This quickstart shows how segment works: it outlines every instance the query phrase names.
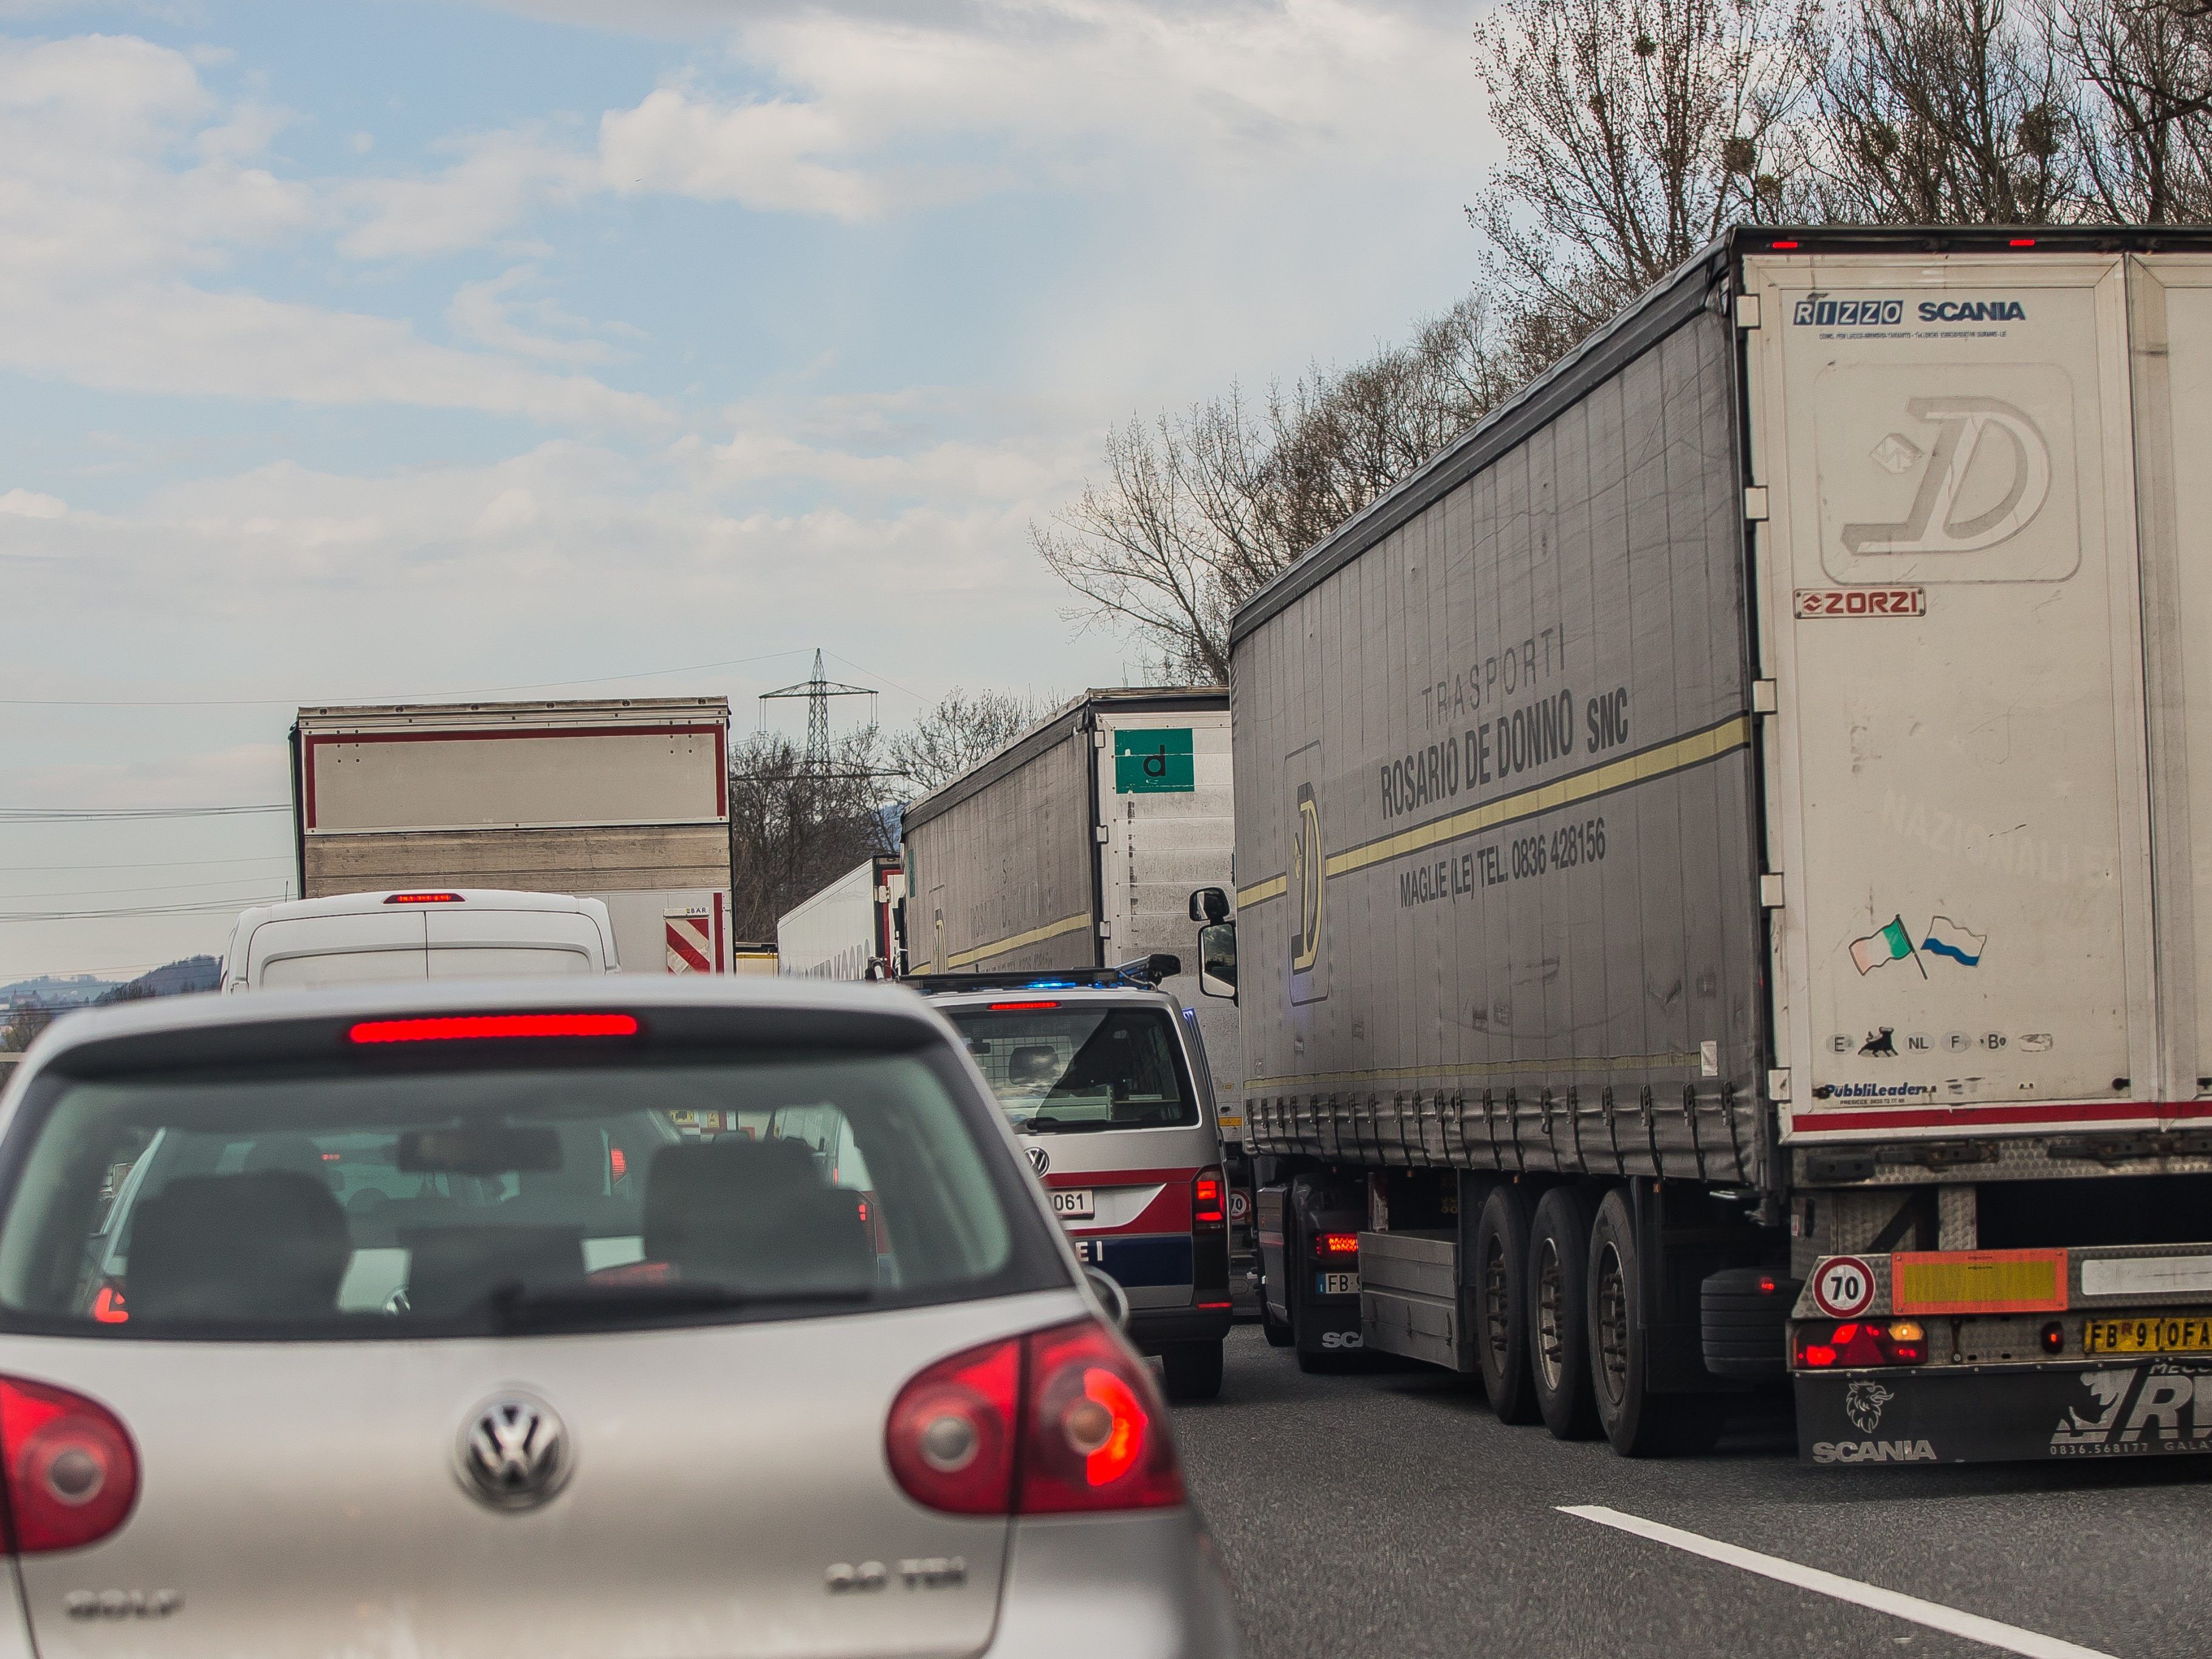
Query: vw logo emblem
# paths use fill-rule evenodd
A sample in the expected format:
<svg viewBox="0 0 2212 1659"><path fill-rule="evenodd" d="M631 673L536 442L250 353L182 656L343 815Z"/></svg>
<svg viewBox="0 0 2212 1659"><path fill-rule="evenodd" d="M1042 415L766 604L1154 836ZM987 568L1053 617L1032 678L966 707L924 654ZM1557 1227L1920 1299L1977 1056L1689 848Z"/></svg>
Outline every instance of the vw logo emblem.
<svg viewBox="0 0 2212 1659"><path fill-rule="evenodd" d="M1048 1154L1043 1147L1032 1146L1027 1149L1027 1157L1036 1173L1041 1176L1047 1173L1049 1166Z"/></svg>
<svg viewBox="0 0 2212 1659"><path fill-rule="evenodd" d="M549 1405L527 1395L512 1394L496 1398L478 1409L464 1425L457 1449L461 1478L472 1494L492 1507L509 1510L529 1510L548 1500L564 1485L573 1468L574 1455L563 1423Z"/></svg>

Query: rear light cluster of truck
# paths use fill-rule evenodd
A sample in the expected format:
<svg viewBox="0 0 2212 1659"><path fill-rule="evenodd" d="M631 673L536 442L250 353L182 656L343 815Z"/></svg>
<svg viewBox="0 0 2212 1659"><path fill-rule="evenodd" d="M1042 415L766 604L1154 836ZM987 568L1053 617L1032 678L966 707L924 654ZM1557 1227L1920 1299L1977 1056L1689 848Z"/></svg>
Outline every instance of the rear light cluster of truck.
<svg viewBox="0 0 2212 1659"><path fill-rule="evenodd" d="M1355 1232L1322 1232L1314 1236L1314 1253L1317 1259L1327 1261L1355 1258L1358 1251L1358 1235Z"/></svg>
<svg viewBox="0 0 2212 1659"><path fill-rule="evenodd" d="M1851 1322L1800 1328L1795 1339L1797 1365L1806 1369L1848 1369L1921 1364L1928 1359L1928 1346L1924 1328L1916 1321Z"/></svg>
<svg viewBox="0 0 2212 1659"><path fill-rule="evenodd" d="M7 1504L5 1547L19 1556L78 1548L106 1536L124 1523L135 1503L139 1480L137 1457L128 1432L113 1413L92 1400L47 1384L0 1376L0 1464L3 1464Z"/></svg>
<svg viewBox="0 0 2212 1659"><path fill-rule="evenodd" d="M897 1395L885 1428L886 1453L893 1474L906 1495L928 1508L949 1513L1000 1516L1126 1510L1179 1506L1185 1489L1164 1410L1147 1373L1121 1340L1096 1321L1085 1320L979 1346L942 1359L912 1378Z"/></svg>

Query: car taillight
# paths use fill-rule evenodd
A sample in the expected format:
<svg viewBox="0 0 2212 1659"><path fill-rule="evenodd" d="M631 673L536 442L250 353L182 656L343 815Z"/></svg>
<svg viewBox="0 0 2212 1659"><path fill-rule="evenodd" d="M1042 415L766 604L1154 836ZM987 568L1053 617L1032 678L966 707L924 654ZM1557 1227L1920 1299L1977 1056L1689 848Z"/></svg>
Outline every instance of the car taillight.
<svg viewBox="0 0 2212 1659"><path fill-rule="evenodd" d="M397 892L387 896L382 902L388 905L461 903L465 902L463 894L452 891L428 891L425 892Z"/></svg>
<svg viewBox="0 0 2212 1659"><path fill-rule="evenodd" d="M614 1146L608 1148L608 1163L611 1182L618 1182L625 1179L628 1172L626 1151L619 1146Z"/></svg>
<svg viewBox="0 0 2212 1659"><path fill-rule="evenodd" d="M1013 1494L1015 1425L1019 1411L1021 1343L1017 1338L957 1353L929 1367L904 1385L895 1402L886 1426L886 1450L894 1476L908 1496L927 1507L956 1514L1010 1514Z"/></svg>
<svg viewBox="0 0 2212 1659"><path fill-rule="evenodd" d="M1225 1185L1222 1170L1217 1167L1202 1170L1193 1182L1192 1211L1194 1227L1202 1231L1217 1231L1225 1226L1226 1203Z"/></svg>
<svg viewBox="0 0 2212 1659"><path fill-rule="evenodd" d="M129 1318L124 1288L111 1279L104 1282L95 1294L91 1309L92 1317L98 1322L113 1324L127 1322Z"/></svg>
<svg viewBox="0 0 2212 1659"><path fill-rule="evenodd" d="M1797 1364L1806 1369L1847 1369L1923 1364L1929 1357L1925 1333L1919 1322L1909 1320L1892 1322L1850 1322L1834 1325L1800 1328L1796 1338Z"/></svg>
<svg viewBox="0 0 2212 1659"><path fill-rule="evenodd" d="M1320 1258L1350 1256L1356 1255L1358 1249L1358 1235L1355 1233L1318 1233L1315 1237L1315 1255Z"/></svg>
<svg viewBox="0 0 2212 1659"><path fill-rule="evenodd" d="M1084 1321L1030 1335L1025 1340L1024 1425L1018 1512L1029 1515L1179 1506L1184 1500L1183 1478L1168 1431L1166 1414L1148 1373L1121 1340L1094 1321Z"/></svg>
<svg viewBox="0 0 2212 1659"><path fill-rule="evenodd" d="M1085 1320L957 1353L926 1369L899 1391L886 1427L886 1450L894 1476L908 1496L927 1507L955 1513L1011 1515L1119 1510L1180 1505L1184 1500L1183 1481L1164 1410L1147 1372L1122 1342L1096 1321Z"/></svg>
<svg viewBox="0 0 2212 1659"><path fill-rule="evenodd" d="M108 1535L124 1522L134 1504L139 1480L136 1452L123 1425L112 1413L89 1399L46 1384L0 1376L0 1457L3 1457L10 1524L9 1543L15 1553L30 1554L80 1547Z"/></svg>

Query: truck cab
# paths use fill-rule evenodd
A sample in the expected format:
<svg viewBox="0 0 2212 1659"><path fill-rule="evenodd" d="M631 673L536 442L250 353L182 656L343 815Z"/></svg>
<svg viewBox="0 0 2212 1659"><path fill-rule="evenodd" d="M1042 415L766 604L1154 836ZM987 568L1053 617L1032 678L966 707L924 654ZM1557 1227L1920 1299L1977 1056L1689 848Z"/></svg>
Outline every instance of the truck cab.
<svg viewBox="0 0 2212 1659"><path fill-rule="evenodd" d="M1219 1391L1223 1342L1233 1318L1229 1276L1229 1197L1215 1099L1197 1020L1142 967L1006 975L938 975L910 980L953 1024L1000 1105L1082 1261L1117 1280L1131 1304L1127 1334L1140 1351L1160 1357L1170 1397L1203 1400Z"/></svg>

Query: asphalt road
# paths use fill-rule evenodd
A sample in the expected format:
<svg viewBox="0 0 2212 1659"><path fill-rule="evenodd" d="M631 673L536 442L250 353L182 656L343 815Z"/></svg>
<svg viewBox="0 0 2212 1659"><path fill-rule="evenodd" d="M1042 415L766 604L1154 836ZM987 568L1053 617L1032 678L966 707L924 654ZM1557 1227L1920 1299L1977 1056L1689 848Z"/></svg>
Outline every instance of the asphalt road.
<svg viewBox="0 0 2212 1659"><path fill-rule="evenodd" d="M2201 1659L2212 1651L2212 1461L1814 1470L1797 1465L1787 1419L1773 1408L1741 1419L1715 1454L1656 1462L1620 1459L1601 1442L1559 1443L1540 1429L1498 1424L1477 1384L1425 1369L1308 1376L1248 1325L1231 1336L1220 1401L1177 1410L1177 1429L1195 1497L1224 1549L1252 1653L1267 1659L1323 1656L1983 1656L2008 1651L2069 1659L2065 1643L2121 1659ZM1848 1601L1561 1510L1593 1505L1996 1621L2021 1632L2007 1649Z"/></svg>

